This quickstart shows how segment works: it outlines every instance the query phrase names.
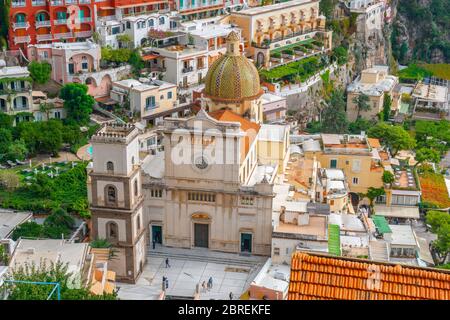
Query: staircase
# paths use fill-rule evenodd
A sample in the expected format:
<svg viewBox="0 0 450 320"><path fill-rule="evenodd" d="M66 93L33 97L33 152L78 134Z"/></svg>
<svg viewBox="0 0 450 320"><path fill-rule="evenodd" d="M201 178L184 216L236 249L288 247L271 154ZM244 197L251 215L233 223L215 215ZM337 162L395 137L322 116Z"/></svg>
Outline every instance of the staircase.
<svg viewBox="0 0 450 320"><path fill-rule="evenodd" d="M375 241L371 240L370 242L369 240L369 256L371 260L380 261L384 261L388 262L389 261L389 257L388 246L386 242L387 241L380 240L382 241Z"/></svg>

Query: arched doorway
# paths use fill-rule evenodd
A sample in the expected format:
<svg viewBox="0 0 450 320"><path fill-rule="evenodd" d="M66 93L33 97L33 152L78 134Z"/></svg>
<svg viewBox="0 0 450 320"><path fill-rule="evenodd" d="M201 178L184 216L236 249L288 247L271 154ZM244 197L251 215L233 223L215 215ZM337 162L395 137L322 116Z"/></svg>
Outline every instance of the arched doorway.
<svg viewBox="0 0 450 320"><path fill-rule="evenodd" d="M352 206L356 209L358 207L360 200L360 198L358 194L353 192L351 192L349 193Z"/></svg>
<svg viewBox="0 0 450 320"><path fill-rule="evenodd" d="M200 213L196 213L191 216L193 223L193 243L194 247L205 248L209 248L210 225L211 220L209 214Z"/></svg>
<svg viewBox="0 0 450 320"><path fill-rule="evenodd" d="M259 52L257 55L257 66L259 67L264 65L265 57L263 52Z"/></svg>

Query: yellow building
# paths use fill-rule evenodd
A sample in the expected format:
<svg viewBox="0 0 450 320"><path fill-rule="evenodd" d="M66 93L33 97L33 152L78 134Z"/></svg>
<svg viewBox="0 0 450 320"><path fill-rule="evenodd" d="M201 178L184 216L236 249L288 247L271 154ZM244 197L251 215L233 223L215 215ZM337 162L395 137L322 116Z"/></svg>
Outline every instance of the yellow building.
<svg viewBox="0 0 450 320"><path fill-rule="evenodd" d="M270 52L273 50L292 46L314 38L319 39L323 42L323 45L310 52L312 54L331 49L332 43L332 32L325 31L325 17L319 13L319 0L294 0L265 6L255 7L234 12L232 12L229 18L229 22L238 26L242 31L246 52L255 60L257 65L268 67L270 63ZM299 59L309 54L299 53L294 55Z"/></svg>
<svg viewBox="0 0 450 320"><path fill-rule="evenodd" d="M366 136L362 134L361 135L321 134L320 140L308 140L303 143L303 150L306 158L312 159L315 155L323 168L342 169L346 177L350 192L355 193L366 193L369 187L374 187L378 188L383 186L382 178L383 168L368 141Z"/></svg>
<svg viewBox="0 0 450 320"><path fill-rule="evenodd" d="M347 87L348 94L347 103L347 116L350 121L355 121L359 114L362 118L369 119L377 119L377 114L383 111L383 103L385 94L389 94L392 102L391 110L395 110L399 109L401 97L394 89L398 82L398 78L388 74L388 67L382 66L375 66L375 67L363 70L360 77ZM358 112L357 106L353 100L362 94L368 95L369 99L370 110Z"/></svg>

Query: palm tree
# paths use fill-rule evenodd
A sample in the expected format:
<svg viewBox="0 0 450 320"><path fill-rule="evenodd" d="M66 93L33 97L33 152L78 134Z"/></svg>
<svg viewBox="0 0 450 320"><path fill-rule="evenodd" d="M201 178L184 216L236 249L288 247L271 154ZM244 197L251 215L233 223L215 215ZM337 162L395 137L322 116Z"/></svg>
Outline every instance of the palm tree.
<svg viewBox="0 0 450 320"><path fill-rule="evenodd" d="M353 98L352 102L356 105L357 109L357 118L360 118L360 112L364 111L368 111L371 109L371 105L369 103L370 100L368 95L361 93L361 94Z"/></svg>

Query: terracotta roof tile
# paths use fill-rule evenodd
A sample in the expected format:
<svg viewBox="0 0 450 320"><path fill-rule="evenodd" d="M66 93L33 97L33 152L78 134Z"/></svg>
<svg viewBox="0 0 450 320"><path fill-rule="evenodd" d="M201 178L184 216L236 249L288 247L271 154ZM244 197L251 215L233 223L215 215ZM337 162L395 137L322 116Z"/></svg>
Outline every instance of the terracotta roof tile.
<svg viewBox="0 0 450 320"><path fill-rule="evenodd" d="M358 259L346 258L317 254L298 252L293 255L291 266L291 279L288 294L288 300L332 299L375 300L447 299L450 299L450 272L438 269L417 267Z"/></svg>

